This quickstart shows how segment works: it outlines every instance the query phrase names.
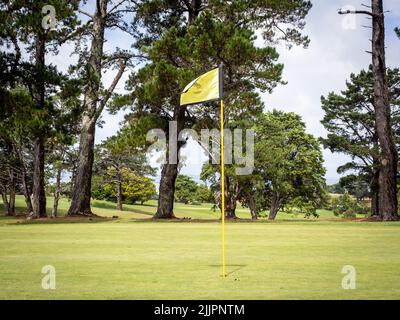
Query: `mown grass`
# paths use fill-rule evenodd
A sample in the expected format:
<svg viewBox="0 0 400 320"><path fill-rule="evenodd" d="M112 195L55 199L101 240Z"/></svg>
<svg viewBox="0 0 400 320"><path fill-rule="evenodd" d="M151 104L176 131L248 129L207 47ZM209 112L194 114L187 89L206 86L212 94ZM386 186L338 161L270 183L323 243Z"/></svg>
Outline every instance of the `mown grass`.
<svg viewBox="0 0 400 320"><path fill-rule="evenodd" d="M190 217L194 219L215 219L215 221L180 223L139 223L148 220L155 211L155 202L140 206L125 206L126 211L121 213L113 208L113 204L101 201L93 201L93 211L98 215L110 217L118 215L121 219L93 219L83 218L30 221L0 216L0 299L7 299L350 299L400 299L400 223L378 223L335 220L330 212L322 212L319 220L305 220L302 216L292 217L282 214L279 221L272 223L258 222L226 223L228 278L220 277L221 250L219 214L211 211L210 205L188 206L177 204L175 212L178 217ZM352 265L357 269L356 290L344 290L341 286L343 275L341 271L344 265ZM41 286L42 277L41 268L46 265L53 265L56 270L56 290L44 290ZM69 203L63 199L60 205L60 212L65 214ZM246 218L250 217L246 209L239 209L239 216ZM18 197L18 207L23 210L23 201Z"/></svg>

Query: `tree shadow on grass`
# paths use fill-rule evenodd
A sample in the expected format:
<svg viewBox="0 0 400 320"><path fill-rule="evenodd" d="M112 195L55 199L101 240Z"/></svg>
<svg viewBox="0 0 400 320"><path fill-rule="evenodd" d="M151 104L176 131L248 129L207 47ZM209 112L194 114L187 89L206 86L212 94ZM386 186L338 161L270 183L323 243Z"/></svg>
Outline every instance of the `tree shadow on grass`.
<svg viewBox="0 0 400 320"><path fill-rule="evenodd" d="M26 213L17 212L16 216L8 216L0 212L0 222L6 225L32 225L55 224L63 224L86 223L98 223L105 222L116 221L116 219L105 217L97 216L99 217L77 216L78 217L58 216L57 218L53 219L49 217L45 218L31 219L27 219Z"/></svg>
<svg viewBox="0 0 400 320"><path fill-rule="evenodd" d="M95 217L91 218L85 217L58 217L60 218L52 219L48 218L44 218L28 220L24 219L25 220L17 220L11 224L24 225L28 225L55 224L72 224L77 223L81 224L83 223L85 224L98 223L114 221L117 219L106 218L102 217Z"/></svg>
<svg viewBox="0 0 400 320"><path fill-rule="evenodd" d="M228 264L224 266L228 269L225 276L227 276L231 275L246 267L247 267L247 265L241 264ZM219 264L215 265L209 265L209 267L214 267L222 269L222 264ZM228 270L230 269L228 268L233 268L232 270Z"/></svg>
<svg viewBox="0 0 400 320"><path fill-rule="evenodd" d="M95 201L93 201L91 206L94 208L107 209L117 210L116 209L116 205L111 203L107 203ZM144 215L153 216L153 214L146 211L135 208L124 206L122 212L131 212ZM153 207L155 206L149 205L142 205L145 206L149 207Z"/></svg>

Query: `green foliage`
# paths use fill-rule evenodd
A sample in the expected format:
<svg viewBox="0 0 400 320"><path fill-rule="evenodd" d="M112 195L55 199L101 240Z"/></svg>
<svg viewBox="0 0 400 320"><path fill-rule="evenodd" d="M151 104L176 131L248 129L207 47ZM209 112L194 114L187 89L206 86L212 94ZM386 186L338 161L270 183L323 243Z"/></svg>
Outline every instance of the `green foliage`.
<svg viewBox="0 0 400 320"><path fill-rule="evenodd" d="M127 204L136 204L134 203L139 202L142 204L147 201L153 198L156 194L156 187L150 178L137 176L129 179L129 181L125 181L122 183L122 187L123 201Z"/></svg>
<svg viewBox="0 0 400 320"><path fill-rule="evenodd" d="M132 75L129 82L129 86L133 91L137 110L147 110L165 115L165 110L173 110L177 104L179 95L184 86L200 74L223 62L227 66L226 96L227 102L235 99L239 91L244 92L258 88L264 91L270 91L279 83L283 66L276 63L278 55L275 49L271 47L256 47L255 42L256 38L254 28L255 24L262 26L260 16L246 16L242 13L243 7L219 1L213 1L209 3L203 13L198 15L194 14L191 23L183 23L187 16L186 4L167 1L144 1L139 7L139 13L136 18L138 23L142 23L148 32L144 37L153 36L151 46L139 47L149 58L151 62ZM168 10L165 15L159 16L161 8L170 9L174 12L171 18ZM275 19L284 19L294 13L289 10L280 17L276 14ZM253 11L251 7L244 6L249 13ZM258 3L259 7L266 4Z"/></svg>
<svg viewBox="0 0 400 320"><path fill-rule="evenodd" d="M175 201L180 202L186 204L193 204L208 203L213 201L212 197L212 193L210 189L206 185L201 183L199 184L190 177L188 176L179 174L177 177L175 187Z"/></svg>
<svg viewBox="0 0 400 320"><path fill-rule="evenodd" d="M182 175L178 175L176 180L175 189L175 199L177 202L181 202L185 204L191 203L192 202L196 200L196 195L198 187L197 183L191 178L188 176Z"/></svg>
<svg viewBox="0 0 400 320"><path fill-rule="evenodd" d="M322 204L321 202L318 207L317 209L316 204L304 197L296 197L288 203L285 207L285 212L291 213L294 214L300 214L304 215L305 218L318 218L319 215L316 210L324 206Z"/></svg>
<svg viewBox="0 0 400 320"><path fill-rule="evenodd" d="M340 216L346 218L356 218L357 214L367 215L369 209L361 202L355 200L351 197L349 193L346 193L336 198L332 199L331 204L331 210L334 212L335 216Z"/></svg>
<svg viewBox="0 0 400 320"><path fill-rule="evenodd" d="M117 196L117 187L120 183L122 187L122 202L129 204L146 201L152 198L156 193L154 183L145 175L154 175L155 170L148 163L146 152L146 146L142 130L147 126L141 122L137 122L131 119L130 125L125 126L114 136L110 137L100 145L96 146L94 167L97 176L92 183L93 190L91 195L96 199L116 200ZM138 126L132 126L135 122Z"/></svg>
<svg viewBox="0 0 400 320"><path fill-rule="evenodd" d="M98 200L106 200L115 202L116 198L116 189L114 185L112 183L111 185L106 182L102 176L94 175L92 178L92 198Z"/></svg>
<svg viewBox="0 0 400 320"><path fill-rule="evenodd" d="M331 185L327 186L327 191L334 194L344 194L346 191L344 187L339 183L338 183Z"/></svg>
<svg viewBox="0 0 400 320"><path fill-rule="evenodd" d="M349 194L353 196L359 201L369 197L371 194L370 185L368 180L368 176L350 174L340 179L340 184Z"/></svg>
<svg viewBox="0 0 400 320"><path fill-rule="evenodd" d="M212 193L211 191L206 185L202 184L198 184L197 187L197 189L195 195L195 200L200 203L209 203L213 201L212 197Z"/></svg>
<svg viewBox="0 0 400 320"><path fill-rule="evenodd" d="M146 146L141 135L132 135L133 131L132 127L124 126L116 135L108 138L101 144L96 146L95 155L95 164L94 162L95 172L99 175L106 176L113 181L123 180L123 170L129 169L137 175L143 176L146 175L154 175L154 169L148 163L146 152ZM139 131L136 127L135 132Z"/></svg>
<svg viewBox="0 0 400 320"><path fill-rule="evenodd" d="M134 46L150 61L131 75L127 85L131 92L127 97L118 97L113 108L132 105L133 112L141 116L145 114L155 114L168 121L178 104L179 94L186 85L200 74L223 63L226 68L225 90L226 100L230 107L226 115L232 119L234 115L246 120L262 110L262 105L257 99L256 89L263 91L270 91L278 84L282 83L281 76L283 66L277 62L279 56L275 48L266 44L274 44L278 41L299 45L308 43L308 38L300 34L305 25L304 18L312 6L310 2L299 0L287 2L277 1L238 1L230 2L217 0L209 1L188 1L146 0L139 3L133 26L140 36ZM191 108L186 120L186 127L209 128L216 128L218 115L214 104L209 104L200 108ZM257 29L262 29L265 41L262 46L256 45L256 33Z"/></svg>
<svg viewBox="0 0 400 320"><path fill-rule="evenodd" d="M1 12L0 17L0 44L5 45L11 53L1 53L1 59L0 68L2 72L2 84L10 88L24 87L35 102L35 108L27 109L27 113L31 115L30 128L35 130L36 135L48 134L54 121L61 118L57 111L57 104L54 100L55 94L63 90L69 91L63 98L76 95L79 88L76 81L72 86L67 84L67 78L58 72L55 66L46 64L45 57L38 57L38 45L43 42L44 54L50 52L57 53L62 39L71 33L79 24L75 12L79 1L75 0L69 1L53 0L47 1L19 1L0 1ZM54 28L46 29L42 27L42 21L46 15L42 13L42 8L47 5L53 6L56 12L57 20ZM39 94L44 96L39 99ZM64 123L60 120L59 124ZM75 93L71 94L73 89Z"/></svg>
<svg viewBox="0 0 400 320"><path fill-rule="evenodd" d="M262 183L258 185L261 191L258 195L265 199L258 202L265 205L260 210L267 210L266 205L270 205L272 209L277 210L294 201L301 203L306 210L306 214L314 214L316 209L320 206L325 196L325 171L322 154L318 141L311 135L306 133L304 124L299 115L274 110L267 113L259 119L256 126L255 161L255 167Z"/></svg>
<svg viewBox="0 0 400 320"><path fill-rule="evenodd" d="M156 189L155 185L150 178L136 175L135 173L128 169L123 169L121 174L123 178L122 185L122 201L126 204L134 204L137 202L143 203L153 198L156 194ZM99 200L106 200L115 202L117 195L116 183L111 183L105 178L101 176L94 176L92 180L92 198Z"/></svg>

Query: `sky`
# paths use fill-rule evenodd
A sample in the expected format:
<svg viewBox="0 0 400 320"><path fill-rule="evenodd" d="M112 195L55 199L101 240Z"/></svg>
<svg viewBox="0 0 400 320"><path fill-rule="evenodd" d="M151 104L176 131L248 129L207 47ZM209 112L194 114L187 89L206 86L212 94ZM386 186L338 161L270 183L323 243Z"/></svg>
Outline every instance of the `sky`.
<svg viewBox="0 0 400 320"><path fill-rule="evenodd" d="M345 88L345 83L351 73L358 73L361 69L366 69L371 62L371 55L365 51L370 51L371 29L364 26L371 26L371 21L364 16L359 15L343 16L337 13L338 9L348 6L366 9L360 6L363 2L356 0L314 0L312 9L306 19L307 24L304 30L304 34L308 35L311 41L309 48L295 47L289 50L284 46L278 48L280 55L279 61L284 64L283 78L289 84L277 87L272 94L261 94L267 110L277 109L300 114L307 127L307 131L317 137L326 137L326 132L320 122L323 117L320 100L321 96L333 91L338 92ZM400 67L400 40L396 36L393 30L395 26L400 26L400 0L385 0L386 20L386 37L387 63L388 67ZM186 162L180 172L198 180L202 165L207 159L198 145L194 141L190 141L181 153ZM121 111L116 115L111 115L106 112L102 114L103 127L96 130L96 144L117 132L125 113ZM335 170L350 159L346 155L334 154L324 149L324 158L327 171L326 177L328 184L336 183L340 177ZM106 51L116 47L128 49L133 42L128 36L118 33L107 36ZM58 56L49 58L52 62L62 69L67 67L66 62L70 60L71 47L66 46ZM111 71L103 75L105 86L112 81L115 72ZM120 93L124 91L124 82L129 74L125 74L116 91ZM159 165L156 161L158 155L151 155L151 165ZM154 180L159 181L159 176Z"/></svg>

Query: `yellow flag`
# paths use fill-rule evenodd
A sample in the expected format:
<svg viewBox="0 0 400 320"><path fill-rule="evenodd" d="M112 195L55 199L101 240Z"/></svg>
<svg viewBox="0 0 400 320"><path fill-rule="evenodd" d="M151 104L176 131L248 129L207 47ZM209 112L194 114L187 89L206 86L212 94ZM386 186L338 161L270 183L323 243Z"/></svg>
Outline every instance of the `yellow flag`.
<svg viewBox="0 0 400 320"><path fill-rule="evenodd" d="M202 75L187 85L183 91L180 98L180 106L202 103L218 100L222 98L222 85L221 68L216 68Z"/></svg>

